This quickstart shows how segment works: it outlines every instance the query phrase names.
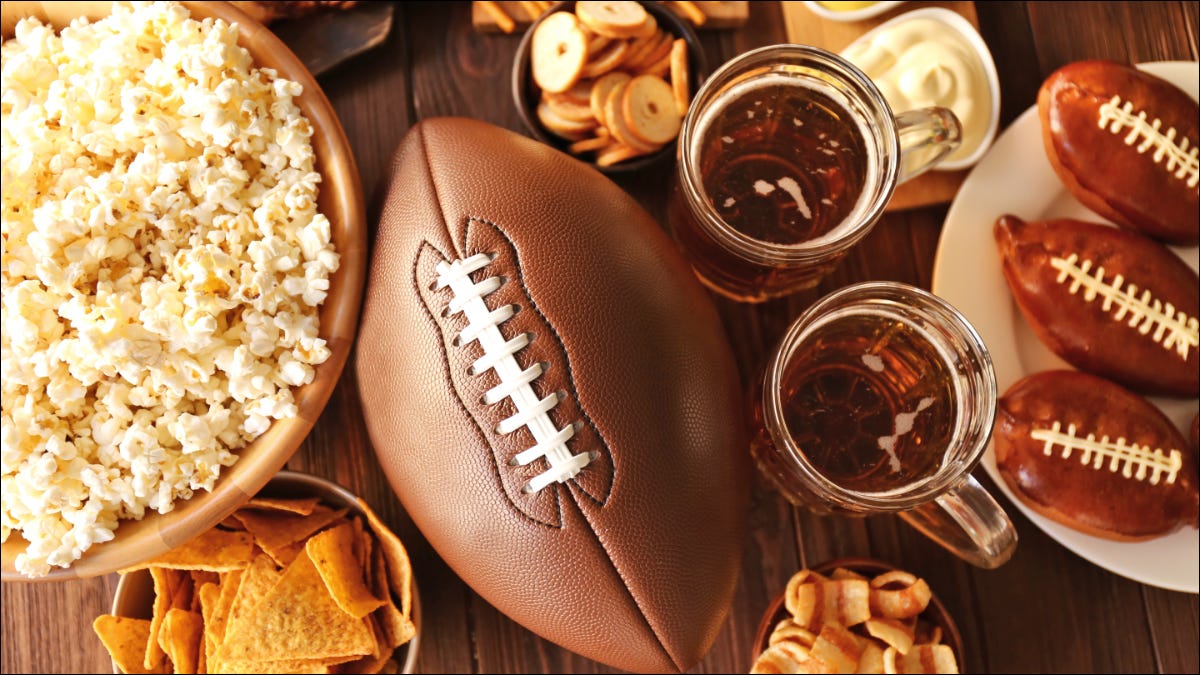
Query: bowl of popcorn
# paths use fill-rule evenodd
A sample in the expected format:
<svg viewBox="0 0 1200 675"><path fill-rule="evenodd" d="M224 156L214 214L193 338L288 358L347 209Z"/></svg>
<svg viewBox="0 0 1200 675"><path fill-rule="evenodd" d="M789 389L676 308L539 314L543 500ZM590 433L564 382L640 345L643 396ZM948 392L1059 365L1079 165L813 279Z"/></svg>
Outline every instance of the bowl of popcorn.
<svg viewBox="0 0 1200 675"><path fill-rule="evenodd" d="M338 484L315 476L284 470L223 522L164 555L122 572L110 613L96 618L92 628L113 659L114 672L273 672L325 672L331 665L346 673L414 672L420 638L420 603L409 557L403 543L366 502Z"/></svg>
<svg viewBox="0 0 1200 675"><path fill-rule="evenodd" d="M588 162L607 174L639 169L672 154L689 102L706 74L704 53L696 33L687 22L662 3L608 0L596 2L560 2L553 6L528 28L516 52L512 72L512 92L517 109L528 130L540 141Z"/></svg>
<svg viewBox="0 0 1200 675"><path fill-rule="evenodd" d="M756 636L750 673L960 673L962 658L962 639L956 624L925 580L885 562L868 558L841 558L798 571L764 614Z"/></svg>
<svg viewBox="0 0 1200 675"><path fill-rule="evenodd" d="M266 29L225 2L3 4L3 169L2 348L2 580L50 580L106 574L163 554L220 522L267 483L300 446L331 394L352 346L364 281L367 245L363 201L353 156L331 105L300 61Z"/></svg>

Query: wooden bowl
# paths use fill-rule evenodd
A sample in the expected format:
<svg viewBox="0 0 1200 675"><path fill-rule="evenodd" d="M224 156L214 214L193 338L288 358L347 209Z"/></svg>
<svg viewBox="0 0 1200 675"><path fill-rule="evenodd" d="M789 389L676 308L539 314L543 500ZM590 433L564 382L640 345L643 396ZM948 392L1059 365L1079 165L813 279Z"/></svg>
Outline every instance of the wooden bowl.
<svg viewBox="0 0 1200 675"><path fill-rule="evenodd" d="M318 497L323 504L336 508L348 508L351 513L365 517L355 495L339 485L321 478L297 472L281 471L261 490L262 496L281 498L295 498ZM154 596L153 582L149 569L144 569L121 576L113 601L112 615L149 620L152 616ZM397 649L394 656L403 673L414 672L421 634L421 606L414 578L412 598L412 620L417 629L416 635L408 642ZM114 663L113 673L121 673Z"/></svg>
<svg viewBox="0 0 1200 675"><path fill-rule="evenodd" d="M537 27L552 13L574 10L575 2L558 2L528 27L521 40L513 62L511 83L514 102L525 126L535 138L567 154L570 141L552 133L541 124L536 111L542 93L532 78L530 59L532 36ZM659 27L686 41L688 49L688 70L691 93L693 99L707 74L707 63L703 46L690 24L659 2L641 2L647 11L655 17ZM604 173L615 174L635 171L656 163L667 157L674 157L677 140L673 140L655 152L606 167L599 166L589 159L593 153L573 156L589 164Z"/></svg>
<svg viewBox="0 0 1200 675"><path fill-rule="evenodd" d="M952 647L961 672L963 666L963 645L960 632L955 622L934 592L926 609L919 617L943 629L942 643ZM813 571L827 576L839 567L845 568L871 578L880 574L899 569L895 566L877 559L857 557L846 557L832 560L812 567ZM776 624L791 615L784 605L785 593L781 592L772 602L764 614L758 628L754 642L754 651L751 657L752 665L768 646L769 638Z"/></svg>
<svg viewBox="0 0 1200 675"><path fill-rule="evenodd" d="M316 82L296 56L264 26L225 2L183 2L195 18L215 17L239 24L239 43L252 54L256 66L274 68L280 76L302 84L303 94L294 100L312 124L316 168L322 177L318 205L331 223L332 240L340 257L340 267L331 278L328 296L320 311L320 334L333 354L315 369L313 382L293 390L298 417L275 421L265 433L239 452L238 462L223 470L212 491L177 503L174 510L163 515L151 511L142 521L122 521L111 541L93 546L70 568L54 568L45 576L31 579L15 571L15 558L26 546L16 531L2 547L2 581L52 581L106 574L162 554L221 521L265 485L299 448L331 395L350 352L355 335L363 291L367 256L365 212L359 176L352 152L334 110ZM7 40L20 17L37 16L60 28L79 15L98 19L110 12L111 2L44 3L40 2L5 2L2 6L2 30Z"/></svg>

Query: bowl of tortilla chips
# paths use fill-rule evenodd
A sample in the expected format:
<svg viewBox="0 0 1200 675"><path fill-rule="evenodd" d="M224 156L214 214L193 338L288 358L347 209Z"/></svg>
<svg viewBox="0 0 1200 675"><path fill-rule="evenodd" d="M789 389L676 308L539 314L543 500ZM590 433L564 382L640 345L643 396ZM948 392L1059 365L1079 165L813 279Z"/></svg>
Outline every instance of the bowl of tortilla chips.
<svg viewBox="0 0 1200 675"><path fill-rule="evenodd" d="M402 543L365 502L337 484L309 475L284 470L227 520L168 553L122 572L111 614L98 617L93 628L113 657L114 672L261 673L300 672L380 673L413 672L419 643L419 604L408 556Z"/></svg>

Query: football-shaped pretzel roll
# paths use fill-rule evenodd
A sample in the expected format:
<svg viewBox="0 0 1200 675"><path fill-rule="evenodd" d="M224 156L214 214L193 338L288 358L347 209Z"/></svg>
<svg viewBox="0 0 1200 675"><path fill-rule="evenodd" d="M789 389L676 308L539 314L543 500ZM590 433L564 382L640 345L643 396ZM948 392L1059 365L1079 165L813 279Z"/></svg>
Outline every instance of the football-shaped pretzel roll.
<svg viewBox="0 0 1200 675"><path fill-rule="evenodd" d="M1200 164L1198 158L1200 107L1187 94L1170 83L1124 64L1099 60L1070 63L1047 77L1039 91L1038 106L1044 144L1051 164L1067 188L1084 205L1113 222L1169 243L1195 245L1200 239Z"/></svg>
<svg viewBox="0 0 1200 675"><path fill-rule="evenodd" d="M1020 309L1044 344L1063 359L1078 368L1108 378L1141 393L1191 397L1200 393L1200 320L1200 280L1195 272L1169 249L1141 235L1104 225L1067 219L1028 223L1010 215L999 218L993 231L1001 254L1004 275Z"/></svg>
<svg viewBox="0 0 1200 675"><path fill-rule="evenodd" d="M1102 378L1074 371L1046 371L1028 376L1011 386L1000 399L994 434L995 455L999 471L1010 488L1032 509L1075 530L1114 540L1142 540L1168 534L1183 525L1197 526L1200 504L1198 500L1196 459L1187 451L1185 439L1165 415L1145 399Z"/></svg>
<svg viewBox="0 0 1200 675"><path fill-rule="evenodd" d="M416 525L450 566L485 599L528 629L585 656L632 672L688 670L708 651L726 616L738 578L749 495L749 464L736 365L713 303L664 232L634 200L596 170L541 143L481 122L443 117L424 121L409 131L397 151L378 229L357 352L357 372L368 431L385 473Z"/></svg>

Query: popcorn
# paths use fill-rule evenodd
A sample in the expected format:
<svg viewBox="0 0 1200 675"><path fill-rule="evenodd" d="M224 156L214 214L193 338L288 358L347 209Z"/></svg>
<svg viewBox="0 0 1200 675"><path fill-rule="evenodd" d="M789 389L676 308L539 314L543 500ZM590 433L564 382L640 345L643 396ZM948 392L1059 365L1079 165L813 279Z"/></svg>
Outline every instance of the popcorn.
<svg viewBox="0 0 1200 675"><path fill-rule="evenodd" d="M320 175L314 170L313 129L294 102L302 86L254 66L248 52L237 46L237 29L219 20L194 21L177 2L115 4L111 16L94 23L78 20L59 34L34 19L22 20L2 49L2 294L0 354L2 396L0 533L5 541L16 533L30 543L15 565L26 576L46 575L52 565L69 566L94 544L111 539L120 519L141 519L148 509L164 513L197 490L211 490L223 467L273 422L298 414L291 388L307 384L331 352L318 334L318 310L340 261L332 245L329 221L316 209Z"/></svg>

